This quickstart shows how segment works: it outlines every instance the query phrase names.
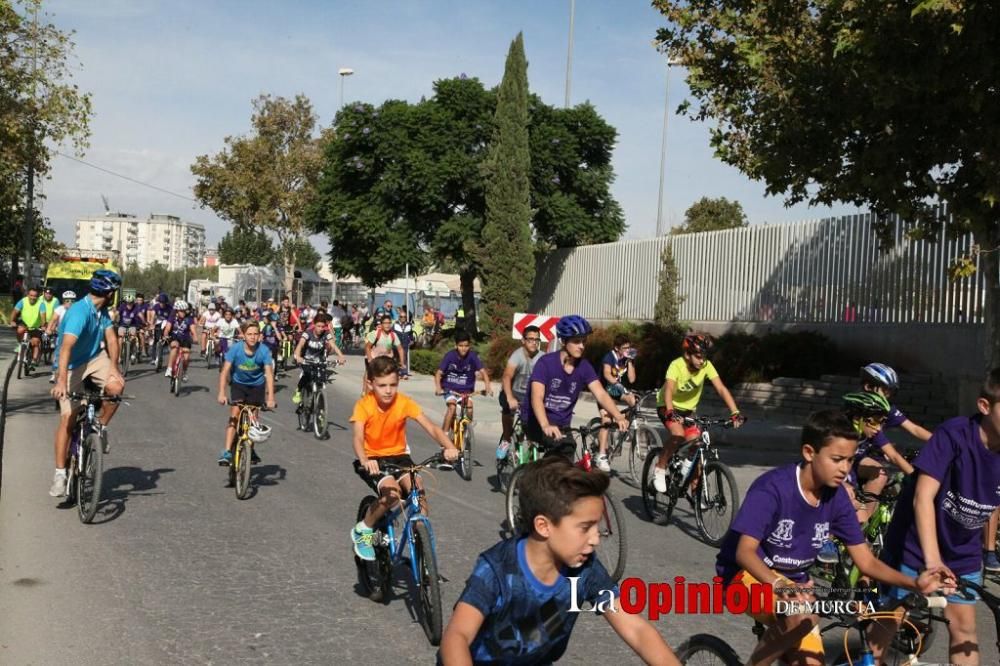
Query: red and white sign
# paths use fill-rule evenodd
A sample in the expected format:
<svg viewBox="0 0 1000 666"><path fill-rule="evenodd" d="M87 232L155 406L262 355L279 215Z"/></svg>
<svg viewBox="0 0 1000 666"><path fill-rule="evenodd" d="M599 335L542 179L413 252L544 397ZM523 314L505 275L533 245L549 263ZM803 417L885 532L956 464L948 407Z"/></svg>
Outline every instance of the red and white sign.
<svg viewBox="0 0 1000 666"><path fill-rule="evenodd" d="M515 339L522 339L525 328L532 325L537 326L540 330L540 334L543 341L548 342L552 341L556 336L555 327L560 318L552 316L523 313L515 313L513 319L512 337Z"/></svg>

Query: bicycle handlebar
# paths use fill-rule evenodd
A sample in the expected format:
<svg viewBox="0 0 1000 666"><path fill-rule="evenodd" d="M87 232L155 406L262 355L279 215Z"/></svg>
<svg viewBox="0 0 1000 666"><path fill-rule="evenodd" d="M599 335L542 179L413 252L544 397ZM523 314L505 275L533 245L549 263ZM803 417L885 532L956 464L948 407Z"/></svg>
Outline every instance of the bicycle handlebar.
<svg viewBox="0 0 1000 666"><path fill-rule="evenodd" d="M418 472L422 469L436 463L441 463L446 462L441 453L436 453L420 463L409 466L401 466L390 463L383 463L379 462L379 466L381 470L391 473L401 473Z"/></svg>
<svg viewBox="0 0 1000 666"><path fill-rule="evenodd" d="M103 393L91 392L69 392L65 396L71 400L83 400L90 401L90 400L106 402L121 402L121 401L135 398L135 396L118 395L118 396L107 395Z"/></svg>
<svg viewBox="0 0 1000 666"><path fill-rule="evenodd" d="M241 407L247 406L248 407L252 407L264 412L273 411L265 405L259 405L248 403L244 401L236 401L236 402L227 399L226 403L228 406Z"/></svg>

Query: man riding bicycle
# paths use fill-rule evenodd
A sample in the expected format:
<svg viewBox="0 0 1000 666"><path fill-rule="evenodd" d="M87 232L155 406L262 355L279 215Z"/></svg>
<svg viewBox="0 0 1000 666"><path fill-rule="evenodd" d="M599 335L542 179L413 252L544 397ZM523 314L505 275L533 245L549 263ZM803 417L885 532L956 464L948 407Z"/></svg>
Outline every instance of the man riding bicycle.
<svg viewBox="0 0 1000 666"><path fill-rule="evenodd" d="M38 363L41 349L40 342L46 320L46 313L43 302L39 297L38 288L31 287L24 298L17 302L12 311L10 319L13 327L16 331L17 339L21 340L26 333L29 337L31 349L31 365L34 366Z"/></svg>

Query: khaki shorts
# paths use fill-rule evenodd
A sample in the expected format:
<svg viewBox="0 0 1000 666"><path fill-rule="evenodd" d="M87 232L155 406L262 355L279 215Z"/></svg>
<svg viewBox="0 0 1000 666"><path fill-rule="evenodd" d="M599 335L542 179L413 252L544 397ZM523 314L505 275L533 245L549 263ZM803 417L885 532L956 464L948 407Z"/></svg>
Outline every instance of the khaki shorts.
<svg viewBox="0 0 1000 666"><path fill-rule="evenodd" d="M84 380L89 379L99 388L103 389L107 386L113 369L110 359L107 354L102 352L89 361L86 365L76 367L69 371L68 382L68 389L70 393L84 391ZM59 402L61 415L71 415L74 410L74 402L65 396Z"/></svg>

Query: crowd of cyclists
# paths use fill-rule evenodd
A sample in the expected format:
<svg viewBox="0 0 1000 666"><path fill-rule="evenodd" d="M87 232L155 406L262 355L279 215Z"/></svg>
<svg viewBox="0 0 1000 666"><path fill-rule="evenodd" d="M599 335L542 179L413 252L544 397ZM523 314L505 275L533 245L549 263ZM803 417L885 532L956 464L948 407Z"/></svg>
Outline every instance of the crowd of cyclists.
<svg viewBox="0 0 1000 666"><path fill-rule="evenodd" d="M881 602L889 604L910 592L946 594L950 660L956 664L979 664L974 602L954 591L959 580L982 583L984 571L1000 571L994 547L1000 501L1000 368L987 375L971 416L952 418L931 431L912 422L891 400L901 385L896 372L884 363L870 363L861 369L858 390L843 396L841 408L816 411L803 424L800 461L765 472L750 486L717 555L715 573L725 586L769 583L777 596L801 601L813 595L812 568L846 549L868 583L880 584ZM218 402L246 402L274 407L274 366L286 336L294 339L292 356L297 363L345 357L342 350L353 337L365 336L364 390L351 415L356 472L380 497L349 535L357 558L373 560L376 536L372 528L382 514L409 492L400 470L413 466L404 430L408 419L420 423L450 461L458 457L450 433L455 402L474 391L478 378L491 393L491 380L464 332L458 332L433 381L447 408L441 428L427 419L419 405L398 390L405 373L405 351L396 327L408 318L388 301L369 317L378 326L365 333L362 308L325 303L295 307L288 297L254 306L214 298L200 311L160 293L149 304L141 293L113 307L122 279L111 271L97 271L84 298L29 289L12 314L18 333L39 340L43 331L56 338L51 393L60 403L60 424L55 435L55 476L50 495L65 495L67 446L73 409L68 396L89 380L110 395L122 394L124 379L119 371L119 340L132 335L149 355L158 343L168 348L171 361L180 353L184 378L193 343L214 340L222 362ZM582 316L568 315L557 322L558 350L543 353L539 329L530 326L505 366L498 391L504 431L495 455L507 456L516 415L526 437L550 454L526 466L520 487L520 512L514 535L480 554L444 634L439 655L443 663L549 663L563 655L576 619L569 603L596 602L609 589L616 598L603 615L627 644L647 663L680 663L658 631L638 615L620 612L619 589L594 555L602 496L608 485L607 437L602 438L594 472L572 464L575 447L567 432L581 393L593 394L604 422L623 430L629 425L618 406L634 404L635 357L629 338L619 335L597 371L583 356L592 327ZM680 355L666 367L656 411L668 435L655 464L653 486L665 493L667 464L687 437L683 420L696 412L706 383L711 383L729 409L734 427L746 421L710 359L711 338L694 333L685 336ZM753 616L766 627L749 663L824 664L818 616ZM880 554L872 553L862 531L891 472L908 476ZM872 626L867 637L877 660L888 645L899 623L884 622ZM908 456L892 443L887 429L900 428L925 442L919 456ZM233 407L219 464L228 464L236 411ZM118 403L104 405L98 419L106 428Z"/></svg>

